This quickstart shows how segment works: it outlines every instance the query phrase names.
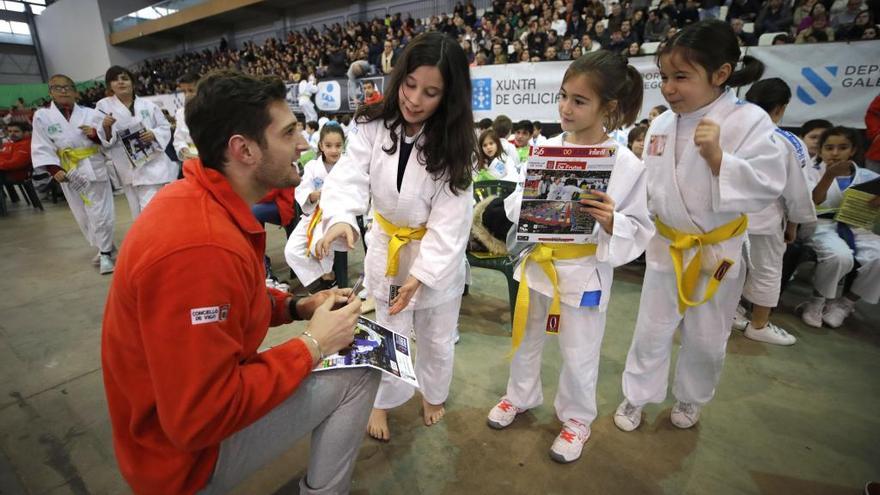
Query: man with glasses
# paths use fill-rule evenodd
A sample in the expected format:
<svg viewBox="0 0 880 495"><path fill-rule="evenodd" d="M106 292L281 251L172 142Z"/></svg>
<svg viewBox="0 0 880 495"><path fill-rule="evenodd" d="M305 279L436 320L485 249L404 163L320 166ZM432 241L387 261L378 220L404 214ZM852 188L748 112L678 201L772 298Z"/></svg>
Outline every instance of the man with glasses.
<svg viewBox="0 0 880 495"><path fill-rule="evenodd" d="M115 250L113 242L114 216L113 196L104 157L101 153L96 128L104 124L102 115L93 109L76 105L78 94L73 81L68 76L59 74L51 77L49 81L49 92L52 102L48 108L41 108L34 114L31 147L31 159L35 169L43 168L60 184L74 217L90 245L99 250L93 261L102 275L112 273L114 269L113 255Z"/></svg>

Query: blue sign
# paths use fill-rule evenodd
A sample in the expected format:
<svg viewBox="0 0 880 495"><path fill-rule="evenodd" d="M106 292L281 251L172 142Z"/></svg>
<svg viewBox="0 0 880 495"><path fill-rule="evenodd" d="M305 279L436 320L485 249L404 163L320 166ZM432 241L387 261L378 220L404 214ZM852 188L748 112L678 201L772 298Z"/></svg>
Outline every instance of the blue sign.
<svg viewBox="0 0 880 495"><path fill-rule="evenodd" d="M472 79L472 106L474 111L491 110L492 108L492 78L481 78L479 79Z"/></svg>

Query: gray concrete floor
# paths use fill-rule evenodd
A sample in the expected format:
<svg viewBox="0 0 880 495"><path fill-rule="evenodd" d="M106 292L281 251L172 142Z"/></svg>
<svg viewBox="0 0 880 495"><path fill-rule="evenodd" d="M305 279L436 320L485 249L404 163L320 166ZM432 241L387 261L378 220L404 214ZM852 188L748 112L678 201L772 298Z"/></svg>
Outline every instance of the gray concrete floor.
<svg viewBox="0 0 880 495"><path fill-rule="evenodd" d="M675 430L668 418L672 401L646 408L647 419L635 433L619 432L610 418L621 397L620 378L633 330L641 284L641 269L627 266L617 272L602 353L598 391L599 415L581 461L562 466L549 460L548 449L560 427L552 407L559 367L558 345L550 339L544 358L545 404L521 417L505 431L493 431L484 424L486 414L503 392L506 384L509 316L503 275L476 269L471 294L463 299L460 343L456 349L455 375L445 420L430 429L422 426L417 398L390 414L393 439L388 444L366 439L354 473L353 494L534 493L857 494L868 479L880 479L880 308L862 305L843 329L808 329L793 314L793 308L808 290L799 283L786 294L780 312L772 319L798 336L799 342L789 349L753 343L734 331L717 397L704 411L700 424L690 431ZM100 276L89 262L94 252L87 246L63 202L40 213L19 204L0 223L0 481L0 494L112 494L129 492L115 465L100 369L100 339L102 312L110 278ZM303 442L238 489L241 494L296 494L295 481L304 474L308 446ZM283 273L283 230L270 229L268 250L279 273ZM116 197L117 239L120 243L131 222L124 198ZM271 330L266 345L282 341L303 330L298 324ZM361 254L355 254L350 264L353 274L361 270Z"/></svg>

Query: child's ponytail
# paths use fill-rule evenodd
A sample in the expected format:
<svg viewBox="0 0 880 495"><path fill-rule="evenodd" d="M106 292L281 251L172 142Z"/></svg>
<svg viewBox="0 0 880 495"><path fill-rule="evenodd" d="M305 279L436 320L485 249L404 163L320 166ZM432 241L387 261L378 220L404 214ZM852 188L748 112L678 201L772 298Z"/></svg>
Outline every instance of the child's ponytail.
<svg viewBox="0 0 880 495"><path fill-rule="evenodd" d="M728 79L726 84L732 87L738 87L753 83L761 79L765 66L761 61L751 56L747 55L742 58L742 66L738 70L734 70Z"/></svg>

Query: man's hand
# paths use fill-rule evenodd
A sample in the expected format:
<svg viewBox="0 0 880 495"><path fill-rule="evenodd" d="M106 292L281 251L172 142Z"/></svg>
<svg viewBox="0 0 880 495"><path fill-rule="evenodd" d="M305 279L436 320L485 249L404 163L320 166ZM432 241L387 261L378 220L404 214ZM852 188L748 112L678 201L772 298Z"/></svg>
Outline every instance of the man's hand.
<svg viewBox="0 0 880 495"><path fill-rule="evenodd" d="M308 324L307 329L315 339L320 347L321 352L326 356L333 354L348 346L353 342L355 325L360 314L361 301L358 299L336 310L332 309L337 297L326 297L320 305L314 311Z"/></svg>

